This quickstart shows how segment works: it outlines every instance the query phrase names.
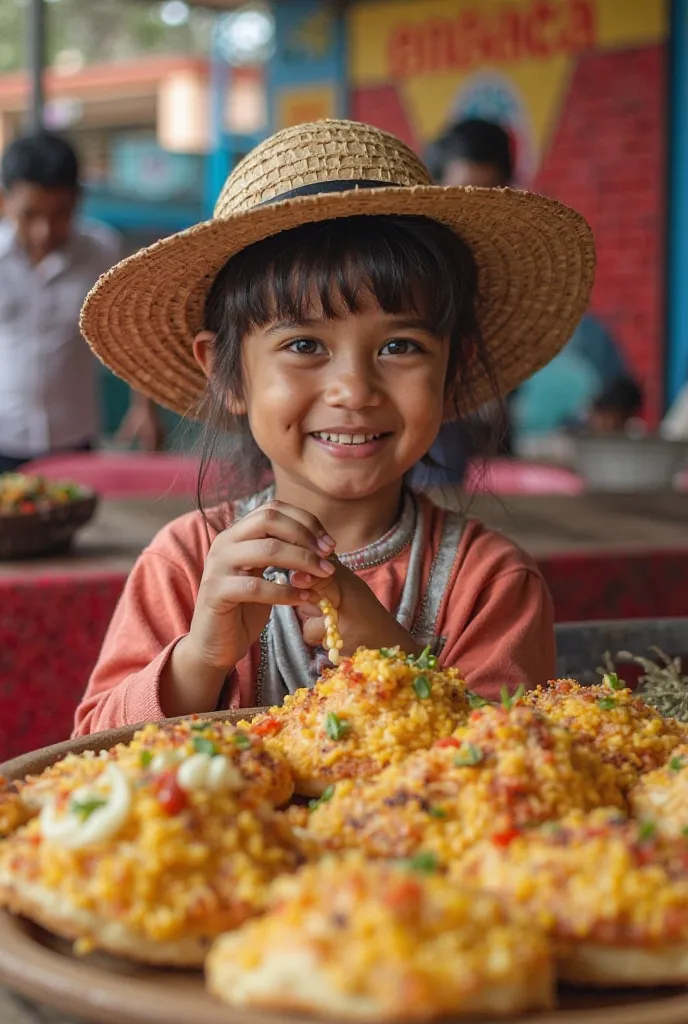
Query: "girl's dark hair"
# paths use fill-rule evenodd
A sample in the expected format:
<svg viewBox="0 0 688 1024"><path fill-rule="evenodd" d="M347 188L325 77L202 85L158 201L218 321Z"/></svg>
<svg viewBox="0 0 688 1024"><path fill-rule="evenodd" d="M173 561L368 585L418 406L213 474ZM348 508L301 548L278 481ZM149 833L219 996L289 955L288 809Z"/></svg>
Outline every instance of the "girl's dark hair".
<svg viewBox="0 0 688 1024"><path fill-rule="evenodd" d="M232 468L232 489L255 490L269 472L269 463L252 438L247 417L228 413L228 396L243 397L242 342L248 333L277 319L300 321L314 314L334 318L344 309L356 314L371 294L387 314L413 312L424 319L435 334L451 339L444 401L454 402L457 416L461 416L461 400L454 385L469 361L478 360L493 386L495 400L499 403L499 391L477 323L478 272L471 250L463 240L445 225L422 217L358 216L306 224L255 243L230 258L214 279L205 303L204 326L215 334L211 373L198 416L206 423L202 437L199 501L208 467L222 445L223 463ZM470 398L464 386L460 395Z"/></svg>

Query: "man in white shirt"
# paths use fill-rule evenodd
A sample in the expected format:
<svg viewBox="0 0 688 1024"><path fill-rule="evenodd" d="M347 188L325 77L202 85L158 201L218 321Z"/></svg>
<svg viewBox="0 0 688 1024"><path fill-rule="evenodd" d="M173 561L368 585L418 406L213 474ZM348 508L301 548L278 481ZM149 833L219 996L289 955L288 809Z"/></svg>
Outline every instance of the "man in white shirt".
<svg viewBox="0 0 688 1024"><path fill-rule="evenodd" d="M99 434L98 365L79 331L79 313L85 297L97 278L120 259L120 237L103 224L83 225L76 222L79 193L79 169L76 154L64 140L47 132L15 140L4 152L1 165L0 222L0 473L13 470L28 460L51 453L91 449ZM162 436L153 404L141 395L133 395L124 431L130 438L136 434L145 448L158 448Z"/></svg>

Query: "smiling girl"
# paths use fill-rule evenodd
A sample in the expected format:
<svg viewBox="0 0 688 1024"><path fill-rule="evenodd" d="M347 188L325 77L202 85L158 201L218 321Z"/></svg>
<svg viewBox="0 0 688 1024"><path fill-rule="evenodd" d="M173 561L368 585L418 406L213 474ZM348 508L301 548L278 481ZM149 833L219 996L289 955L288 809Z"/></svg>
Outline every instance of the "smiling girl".
<svg viewBox="0 0 688 1024"><path fill-rule="evenodd" d="M429 644L441 664L461 667L471 688L490 698L503 686L536 685L554 672L553 613L548 591L533 561L505 538L406 489L405 474L428 452L444 419L466 414L515 387L561 349L586 306L594 273L594 247L588 227L578 214L544 197L507 190L434 187L418 158L395 137L352 121L326 121L278 132L249 155L228 178L212 220L132 256L99 281L84 307L82 330L97 354L122 378L166 406L204 421L208 461L222 435L234 438L232 468L250 470L254 483L272 471L269 489L184 516L165 527L138 559L124 590L75 721L77 734L158 718L230 707L275 704L299 687L312 684L324 665L322 645L326 628L319 602L326 597L337 610L346 655L359 647L399 647L414 655ZM268 570L278 565L290 582L276 583Z"/></svg>

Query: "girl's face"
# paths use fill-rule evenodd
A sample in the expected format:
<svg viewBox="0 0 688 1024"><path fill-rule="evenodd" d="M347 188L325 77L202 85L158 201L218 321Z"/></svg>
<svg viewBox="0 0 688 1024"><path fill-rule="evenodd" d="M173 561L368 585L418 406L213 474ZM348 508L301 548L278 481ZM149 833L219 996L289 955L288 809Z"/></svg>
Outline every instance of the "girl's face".
<svg viewBox="0 0 688 1024"><path fill-rule="evenodd" d="M246 401L241 410L247 413L255 441L272 462L277 484L291 483L339 500L366 498L394 484L427 452L436 438L442 419L450 339L437 337L415 312L393 315L385 313L371 295L354 315L342 306L333 320L324 317L319 302L314 301L310 319L300 322L272 322L244 337L242 353Z"/></svg>

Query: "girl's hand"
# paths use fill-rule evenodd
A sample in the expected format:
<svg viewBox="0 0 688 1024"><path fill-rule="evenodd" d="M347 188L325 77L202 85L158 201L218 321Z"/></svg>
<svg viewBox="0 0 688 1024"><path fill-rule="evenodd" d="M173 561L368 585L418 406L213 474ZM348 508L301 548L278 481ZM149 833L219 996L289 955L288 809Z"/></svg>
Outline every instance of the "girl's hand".
<svg viewBox="0 0 688 1024"><path fill-rule="evenodd" d="M323 597L327 597L338 611L339 617L338 627L344 644L342 654L348 656L361 646L372 648L399 646L405 653L416 655L422 650L416 643L410 633L401 627L393 615L382 605L373 592L355 573L339 562L335 562L335 572L332 577L315 579L309 587L315 600L304 600L297 610L302 623L305 643L321 647L326 630L323 613L317 603ZM300 572L292 575L292 585L300 590L305 581Z"/></svg>
<svg viewBox="0 0 688 1024"><path fill-rule="evenodd" d="M272 605L299 605L316 581L323 583L332 577L336 567L326 559L335 545L315 516L274 499L253 511L218 536L212 544L207 557L189 633L184 642L186 658L207 668L225 673L237 663L259 637L268 620ZM262 574L270 565L298 572L299 587L267 582Z"/></svg>

